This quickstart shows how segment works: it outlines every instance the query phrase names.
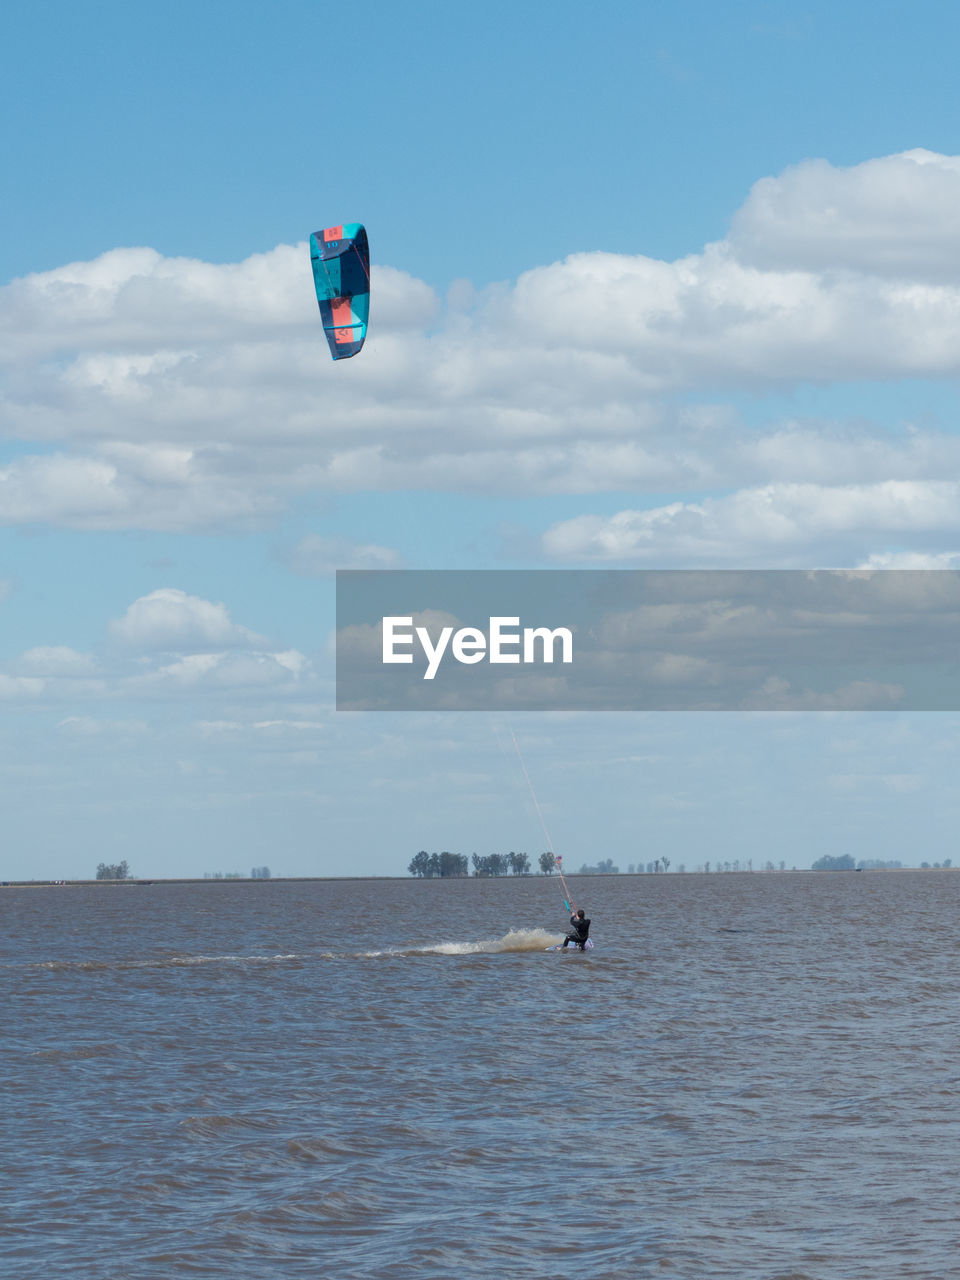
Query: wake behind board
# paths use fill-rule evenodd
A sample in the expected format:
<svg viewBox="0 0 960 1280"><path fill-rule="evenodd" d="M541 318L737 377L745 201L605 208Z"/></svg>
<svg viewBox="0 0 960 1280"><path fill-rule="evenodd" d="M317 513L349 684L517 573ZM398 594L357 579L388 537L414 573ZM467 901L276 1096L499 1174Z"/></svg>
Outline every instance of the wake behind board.
<svg viewBox="0 0 960 1280"><path fill-rule="evenodd" d="M579 947L575 944L571 943L564 949L562 942L544 949L549 952L566 950L573 952L579 952ZM588 938L584 945L584 949L588 950L593 948L594 944L592 939Z"/></svg>

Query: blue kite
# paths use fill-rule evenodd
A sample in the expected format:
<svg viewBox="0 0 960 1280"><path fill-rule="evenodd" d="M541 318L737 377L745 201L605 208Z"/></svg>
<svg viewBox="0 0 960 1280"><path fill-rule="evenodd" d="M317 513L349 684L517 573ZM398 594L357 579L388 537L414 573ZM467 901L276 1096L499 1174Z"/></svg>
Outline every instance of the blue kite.
<svg viewBox="0 0 960 1280"><path fill-rule="evenodd" d="M323 325L333 360L355 356L362 349L368 326L370 281L368 238L363 224L353 223L330 227L313 233L310 237L310 253L316 292Z"/></svg>

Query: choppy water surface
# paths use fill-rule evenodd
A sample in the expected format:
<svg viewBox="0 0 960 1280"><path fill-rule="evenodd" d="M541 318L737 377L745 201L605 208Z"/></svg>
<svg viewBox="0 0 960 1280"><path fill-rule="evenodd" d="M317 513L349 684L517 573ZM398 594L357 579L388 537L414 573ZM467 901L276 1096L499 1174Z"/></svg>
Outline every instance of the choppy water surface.
<svg viewBox="0 0 960 1280"><path fill-rule="evenodd" d="M595 950L585 956L544 953L565 923L556 884L545 880L211 884L0 890L4 1049L2 1170L6 1187L0 1266L4 1276L136 1280L213 1276L244 1280L307 1276L367 1280L487 1280L492 1277L675 1277L681 1280L940 1280L960 1274L955 1175L960 1138L955 957L960 873L609 876L570 882L594 922Z"/></svg>

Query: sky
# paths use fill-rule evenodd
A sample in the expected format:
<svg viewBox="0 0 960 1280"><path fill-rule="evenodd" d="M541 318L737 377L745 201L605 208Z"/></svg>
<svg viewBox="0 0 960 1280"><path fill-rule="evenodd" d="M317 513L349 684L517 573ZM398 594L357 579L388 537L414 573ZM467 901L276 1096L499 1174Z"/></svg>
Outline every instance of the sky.
<svg viewBox="0 0 960 1280"><path fill-rule="evenodd" d="M539 854L546 842L511 741L515 733L556 849L572 867L610 857L621 868L669 855L672 870L737 859L803 868L825 853L918 863L953 857L959 717L946 713L336 713L333 702L334 571L338 568L960 568L960 112L956 10L948 3L617 3L489 3L368 4L345 13L307 0L146 4L40 1L10 14L0 55L4 197L0 207L0 776L4 794L0 879L81 878L123 858L138 877L191 876L269 866L274 875L401 875L418 849ZM333 364L320 329L306 244L312 230L350 220L367 225L372 259L371 333L359 358Z"/></svg>

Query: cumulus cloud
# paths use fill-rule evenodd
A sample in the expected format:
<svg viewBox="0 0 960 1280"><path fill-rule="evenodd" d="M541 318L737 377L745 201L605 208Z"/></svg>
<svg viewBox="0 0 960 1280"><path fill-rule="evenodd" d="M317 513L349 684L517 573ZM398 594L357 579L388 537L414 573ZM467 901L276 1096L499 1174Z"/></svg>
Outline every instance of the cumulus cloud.
<svg viewBox="0 0 960 1280"><path fill-rule="evenodd" d="M837 168L822 160L810 160L791 168L778 177L759 180L733 221L728 242L739 261L765 270L850 271L908 280L960 282L960 210L956 201L960 184L960 157L943 156L923 149L868 161L849 168Z"/></svg>
<svg viewBox="0 0 960 1280"><path fill-rule="evenodd" d="M266 639L232 620L227 606L192 596L176 588L161 588L134 601L121 618L110 621L105 629L109 642L99 653L81 653L62 645L32 647L8 662L0 674L0 699L43 702L53 704L132 700L230 698L242 706L251 701L263 710L283 707L290 697L314 686L317 676L309 659L297 650L272 648ZM107 718L76 712L57 722L62 733L73 738L122 735L141 731L142 720ZM261 719L258 723L269 726L282 721Z"/></svg>
<svg viewBox="0 0 960 1280"><path fill-rule="evenodd" d="M305 246L282 246L231 265L163 257L149 248L124 249L20 279L0 290L0 410L7 435L25 446L0 469L0 524L51 523L74 528L178 530L263 525L305 492L412 488L495 494L753 490L778 483L855 484L936 480L960 462L958 447L948 430L885 438L875 431L793 421L746 432L730 402L736 396L812 383L956 376L960 366L960 158L913 150L843 169L813 160L756 183L725 237L675 262L608 253L579 253L484 291L456 281L444 306L425 283L387 266L374 267L371 333L360 359L333 364L320 333ZM345 549L306 540L293 556L301 572L319 572ZM380 564L388 549L353 547L351 555ZM672 528L698 514L677 512L666 518ZM713 403L684 406L687 393Z"/></svg>
<svg viewBox="0 0 960 1280"><path fill-rule="evenodd" d="M225 605L189 595L178 588L160 588L134 601L128 608L123 617L110 622L109 631L114 640L126 646L142 650L215 650L231 647L261 646L266 642L253 632L233 622ZM208 654L203 657L196 656L197 663L210 661L214 655Z"/></svg>
<svg viewBox="0 0 960 1280"><path fill-rule="evenodd" d="M904 539L946 535L960 542L960 485L955 480L891 481L862 485L770 484L696 502L676 502L646 509L627 509L610 516L584 515L555 524L542 536L544 554L559 561L646 563L801 567L817 556L822 567L830 557L833 566L867 557L868 567L881 567L862 544L878 537ZM930 564L907 566L888 557L886 567L938 567Z"/></svg>

